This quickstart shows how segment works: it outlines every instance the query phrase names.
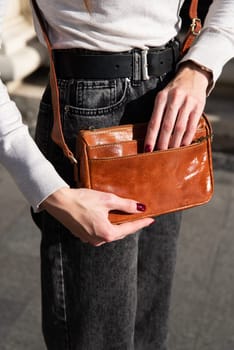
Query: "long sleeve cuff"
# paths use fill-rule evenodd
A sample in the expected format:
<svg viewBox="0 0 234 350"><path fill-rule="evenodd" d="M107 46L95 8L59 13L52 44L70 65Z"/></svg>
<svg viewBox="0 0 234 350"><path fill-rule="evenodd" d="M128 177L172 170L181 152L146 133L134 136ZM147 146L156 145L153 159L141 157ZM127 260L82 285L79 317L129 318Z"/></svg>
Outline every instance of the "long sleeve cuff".
<svg viewBox="0 0 234 350"><path fill-rule="evenodd" d="M34 211L38 211L41 202L57 190L64 187L69 187L65 181L58 175L52 164L45 159L30 136L26 126L22 126L20 131L18 128L17 131L9 134L4 138L4 152L1 153L1 161L3 164L13 177L19 188L27 200L33 207ZM1 151L3 145L0 141Z"/></svg>
<svg viewBox="0 0 234 350"><path fill-rule="evenodd" d="M5 87L0 80L0 161L10 173L21 191L36 212L37 211L42 201L57 190L64 187L69 187L58 174L52 165L43 155L38 148L28 131L28 128L22 122L21 114L13 101L10 100L6 87Z"/></svg>
<svg viewBox="0 0 234 350"><path fill-rule="evenodd" d="M202 32L197 40L180 62L180 63L189 60L191 60L200 65L203 66L212 71L213 75L213 83L215 83L220 75L223 67L234 55L234 47L231 40L221 32L218 32L214 30L207 28Z"/></svg>

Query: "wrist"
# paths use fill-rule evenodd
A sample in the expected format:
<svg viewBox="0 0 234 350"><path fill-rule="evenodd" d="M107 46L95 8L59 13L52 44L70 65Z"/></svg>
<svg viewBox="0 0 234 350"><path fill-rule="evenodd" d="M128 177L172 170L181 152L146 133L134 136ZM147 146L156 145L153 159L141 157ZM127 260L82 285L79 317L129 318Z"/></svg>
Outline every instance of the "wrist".
<svg viewBox="0 0 234 350"><path fill-rule="evenodd" d="M52 206L60 207L63 202L68 190L69 190L69 187L63 187L59 189L51 194L41 203L39 208L42 210L47 210Z"/></svg>
<svg viewBox="0 0 234 350"><path fill-rule="evenodd" d="M212 70L211 70L206 67L195 62L191 60L187 60L189 61L185 61L180 64L178 72L179 73L186 70L194 73L198 75L200 80L202 80L205 85L207 91L208 93L213 83L213 75Z"/></svg>

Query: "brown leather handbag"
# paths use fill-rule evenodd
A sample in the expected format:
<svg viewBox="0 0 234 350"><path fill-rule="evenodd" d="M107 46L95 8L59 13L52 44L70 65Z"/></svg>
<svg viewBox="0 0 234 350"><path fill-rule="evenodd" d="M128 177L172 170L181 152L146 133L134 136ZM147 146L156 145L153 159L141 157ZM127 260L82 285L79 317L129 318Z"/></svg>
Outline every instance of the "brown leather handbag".
<svg viewBox="0 0 234 350"><path fill-rule="evenodd" d="M192 145L144 154L143 148L144 140L148 124L123 125L93 130L85 130L80 132L77 139L77 155L79 162L76 173L76 179L79 186L106 192L110 192L126 198L139 200L146 205L146 212L138 214L129 214L117 212L110 213L110 220L115 223L132 220L142 217L153 216L189 208L208 202L212 195L214 186L212 164L211 143L212 129L205 115L200 120Z"/></svg>
<svg viewBox="0 0 234 350"><path fill-rule="evenodd" d="M50 78L54 119L52 138L62 149L64 153L74 165L77 186L113 193L120 196L140 201L146 205L146 211L138 214L128 214L120 212L110 212L110 220L114 223L120 223L144 217L158 215L197 206L208 202L212 195L214 185L212 164L211 143L212 132L210 124L205 115L201 117L192 145L144 154L143 149L144 140L148 124L124 125L93 130L82 130L77 137L77 145L75 157L66 145L63 135L60 116L59 95L51 46L46 32L46 28L36 1L32 0L33 5L41 25L45 40L49 49L51 71ZM196 14L197 0L192 0L190 11L192 22L191 28L183 47L184 53L200 30L200 22Z"/></svg>

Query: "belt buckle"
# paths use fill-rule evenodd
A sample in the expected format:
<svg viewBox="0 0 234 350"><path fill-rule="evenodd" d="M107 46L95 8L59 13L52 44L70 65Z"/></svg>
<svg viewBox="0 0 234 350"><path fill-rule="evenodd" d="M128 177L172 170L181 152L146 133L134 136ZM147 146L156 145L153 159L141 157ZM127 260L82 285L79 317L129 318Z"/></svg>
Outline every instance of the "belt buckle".
<svg viewBox="0 0 234 350"><path fill-rule="evenodd" d="M147 58L148 54L148 49L145 49L141 51L141 66L142 80L149 80L150 78L148 72L148 62Z"/></svg>
<svg viewBox="0 0 234 350"><path fill-rule="evenodd" d="M201 20L198 18L193 18L192 21L191 26L190 24L192 34L195 36L198 36L200 34L201 28Z"/></svg>

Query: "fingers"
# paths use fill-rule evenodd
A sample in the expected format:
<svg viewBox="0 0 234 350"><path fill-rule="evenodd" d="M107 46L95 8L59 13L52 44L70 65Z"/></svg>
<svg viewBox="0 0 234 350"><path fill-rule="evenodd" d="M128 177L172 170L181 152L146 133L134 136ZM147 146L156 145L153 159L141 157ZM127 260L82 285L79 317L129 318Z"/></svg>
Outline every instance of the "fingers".
<svg viewBox="0 0 234 350"><path fill-rule="evenodd" d="M168 91L166 88L164 92L163 90L156 99L154 108L151 120L149 124L145 141L145 145L148 145L151 151L155 147L160 150L165 150L174 147L178 147L182 144L182 140L185 142L189 142L192 138L196 130L197 123L200 116L198 108L193 107L197 105L192 99L177 91Z"/></svg>
<svg viewBox="0 0 234 350"><path fill-rule="evenodd" d="M134 221L116 225L108 223L106 225L108 228L105 233L102 233L102 239L93 239L89 240L89 243L95 246L100 246L106 243L108 243L122 239L129 235L133 234L147 226L153 224L155 220L152 218L143 218L145 219L141 219Z"/></svg>
<svg viewBox="0 0 234 350"><path fill-rule="evenodd" d="M109 211L115 209L133 213L141 212L145 210L145 205L132 200L122 198L112 194L88 189L66 189L51 199L47 206L46 210L65 226L73 235L79 238L84 243L88 243L94 246L100 246L107 242L111 242L122 238L137 231L153 222L153 219L144 219L133 222L120 225L113 225L108 219L108 215Z"/></svg>
<svg viewBox="0 0 234 350"><path fill-rule="evenodd" d="M131 222L129 222L118 225L113 225L113 231L116 236L119 239L125 237L138 231L145 227L150 225L154 223L155 220L152 218L143 218L145 219L141 219Z"/></svg>
<svg viewBox="0 0 234 350"><path fill-rule="evenodd" d="M156 149L164 150L168 148L177 147L190 144L194 136L199 119L204 109L206 97L206 90L208 81L206 77L189 64L183 67L172 81L156 96L155 103L150 122L149 123L145 139L145 151L153 151L156 145Z"/></svg>
<svg viewBox="0 0 234 350"><path fill-rule="evenodd" d="M149 122L145 139L145 142L144 147L146 152L150 152L154 149L156 142L157 138L159 134L161 123L164 113L166 107L167 99L167 95L164 91L160 91L156 97L153 111L152 116Z"/></svg>
<svg viewBox="0 0 234 350"><path fill-rule="evenodd" d="M197 105L193 99L178 95L174 95L174 98L168 97L168 105L163 109L157 107L157 101L154 109L151 120L149 124L145 140L145 151L152 151L155 147L160 150L165 150L169 148L178 147L182 145L189 145L192 141L194 135L201 115L203 110L203 105Z"/></svg>
<svg viewBox="0 0 234 350"><path fill-rule="evenodd" d="M156 221L152 218L146 218L124 223L118 225L109 223L111 222L106 218L101 222L97 223L96 227L97 231L91 235L87 233L83 235L81 240L86 243L86 242L92 245L97 247L102 245L108 243L122 239L131 234L133 234L145 227L150 225ZM82 236L79 234L80 238Z"/></svg>
<svg viewBox="0 0 234 350"><path fill-rule="evenodd" d="M145 205L134 200L123 198L113 194L87 189L79 189L75 190L70 190L76 202L75 207L71 210L73 211L72 220L71 219L71 211L68 211L66 218L66 223L63 219L64 223L74 235L80 238L82 242L90 244L94 246L99 246L107 242L111 242L120 239L128 234L132 234L143 227L148 225L154 220L150 219L146 219L139 223L136 221L132 223L128 223L126 227L124 225L122 230L119 226L118 230L116 225L112 225L108 218L108 215L111 210L120 210L129 213L136 213L143 212L147 209Z"/></svg>
<svg viewBox="0 0 234 350"><path fill-rule="evenodd" d="M191 143L196 132L197 126L199 122L200 117L202 113L202 111L200 108L199 110L191 113L189 118L188 121L186 129L182 139L181 144L186 146L187 145L191 144Z"/></svg>
<svg viewBox="0 0 234 350"><path fill-rule="evenodd" d="M109 194L109 196L106 206L109 211L112 210L118 210L123 211L127 213L133 213L144 212L146 209L146 205L143 203L139 202L129 199L123 198L113 194Z"/></svg>
<svg viewBox="0 0 234 350"><path fill-rule="evenodd" d="M138 220L132 222L124 223L119 225L111 224L108 219L108 215L105 217L103 216L99 222L96 222L95 229L95 235L87 236L88 242L92 245L97 247L107 243L122 239L128 235L133 234L144 227L149 225L155 221L151 218L146 218ZM146 210L146 206L142 203L140 203L130 199L126 199L113 194L105 194L106 200L105 206L107 213L112 210L119 210L130 213L137 213L142 212Z"/></svg>
<svg viewBox="0 0 234 350"><path fill-rule="evenodd" d="M193 137L196 131L197 125L199 121L201 114L201 112L197 111L191 111L191 106L187 103L185 103L183 107L178 111L178 115L176 119L173 131L169 140L168 147L166 148L172 148L188 145L192 142ZM160 146L159 147L161 150Z"/></svg>
<svg viewBox="0 0 234 350"><path fill-rule="evenodd" d="M168 96L168 101L163 118L160 134L157 141L157 149L163 150L168 149L172 134L176 131L177 135L177 139L181 138L182 140L183 134L180 133L185 130L186 124L186 120L182 119L183 124L181 125L179 129L175 130L176 129L177 121L178 121L177 117L180 112L181 109L183 109L184 101L184 97L182 94L174 92ZM186 115L185 113L182 115Z"/></svg>
<svg viewBox="0 0 234 350"><path fill-rule="evenodd" d="M184 94L175 89L170 90L170 87L160 91L155 100L155 103L151 119L148 128L145 140L145 148L152 151L156 144L157 149L164 150L176 143L177 144L182 140L184 131L186 127L188 113L190 106L185 101ZM175 131L175 140L171 141L171 138ZM178 118L181 112L181 117L178 119ZM185 112L184 106L187 107ZM177 125L178 120L180 124Z"/></svg>

